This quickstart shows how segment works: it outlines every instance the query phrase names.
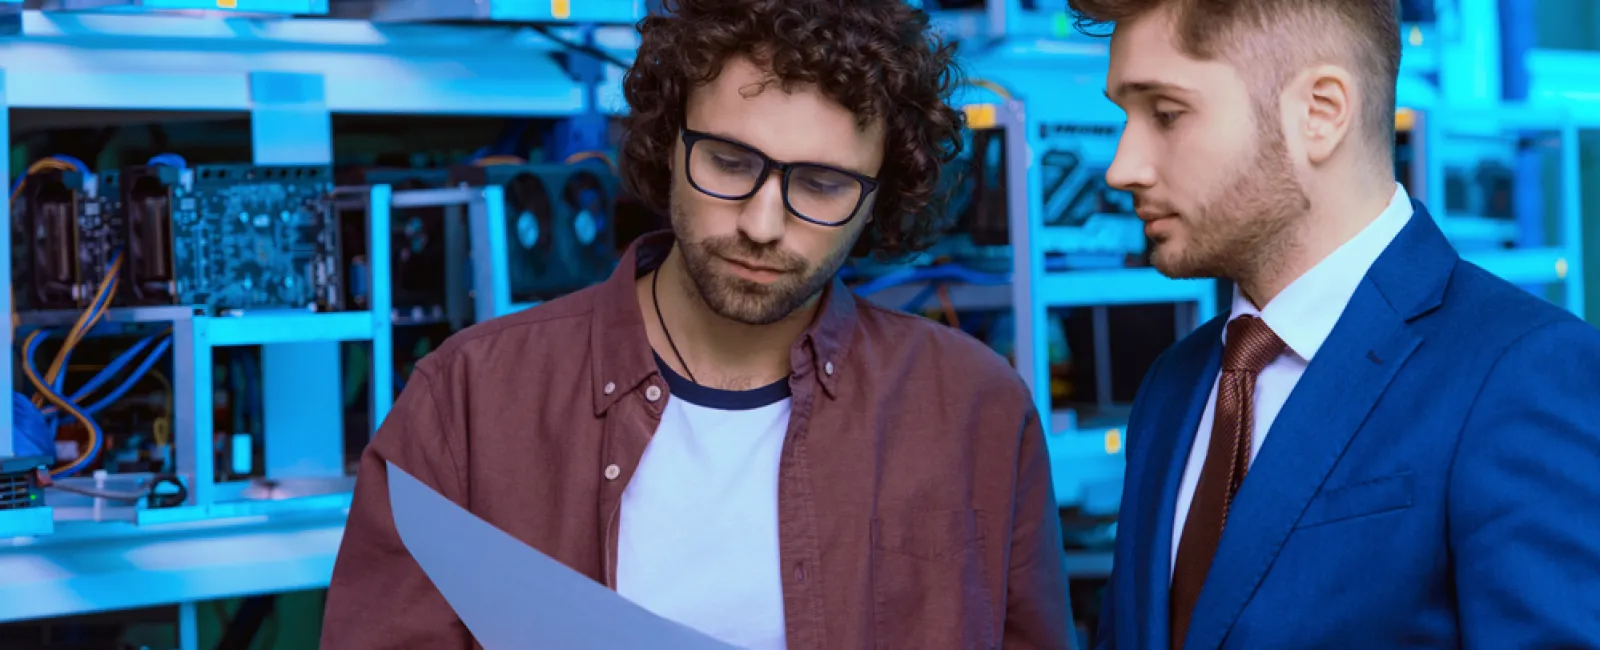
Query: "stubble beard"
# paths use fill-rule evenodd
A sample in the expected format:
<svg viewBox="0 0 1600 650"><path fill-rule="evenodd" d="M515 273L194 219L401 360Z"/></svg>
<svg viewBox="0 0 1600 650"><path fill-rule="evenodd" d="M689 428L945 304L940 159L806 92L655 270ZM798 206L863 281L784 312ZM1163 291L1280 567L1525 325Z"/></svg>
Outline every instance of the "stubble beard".
<svg viewBox="0 0 1600 650"><path fill-rule="evenodd" d="M1287 146L1275 115L1264 109L1257 109L1258 146L1253 160L1240 168L1217 199L1200 207L1194 219L1185 218L1185 246L1178 248L1165 241L1153 241L1151 261L1158 271L1171 278L1224 278L1236 281L1256 277L1272 267L1293 245L1293 229L1303 222L1310 209L1310 202L1289 161Z"/></svg>
<svg viewBox="0 0 1600 650"><path fill-rule="evenodd" d="M753 326L768 325L782 321L804 307L829 285L848 257L853 241L833 252L818 265L776 245L763 246L736 234L710 238L697 238L689 225L687 210L677 199L678 189L674 188L670 208L670 221L686 275L685 290L714 313L731 321ZM783 270L783 276L774 282L763 284L728 274L718 268L725 264L718 257L733 258Z"/></svg>

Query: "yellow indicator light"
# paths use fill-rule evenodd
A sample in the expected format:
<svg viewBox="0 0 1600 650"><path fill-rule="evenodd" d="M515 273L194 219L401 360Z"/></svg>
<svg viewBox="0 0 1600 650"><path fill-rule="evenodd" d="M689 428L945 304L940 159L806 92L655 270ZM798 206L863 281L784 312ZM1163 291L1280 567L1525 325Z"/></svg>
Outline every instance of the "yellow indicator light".
<svg viewBox="0 0 1600 650"><path fill-rule="evenodd" d="M1411 29L1409 36L1409 43L1413 46L1421 46L1424 40L1422 32L1419 27L1413 26Z"/></svg>
<svg viewBox="0 0 1600 650"><path fill-rule="evenodd" d="M1104 447L1107 454L1114 454L1119 453L1122 449L1122 443L1120 429L1110 429L1105 433L1104 440Z"/></svg>
<svg viewBox="0 0 1600 650"><path fill-rule="evenodd" d="M997 119L996 107L992 104L973 104L965 107L964 109L969 128L976 129L992 128L996 125Z"/></svg>
<svg viewBox="0 0 1600 650"><path fill-rule="evenodd" d="M1558 278L1565 279L1568 273L1568 261L1564 258L1558 258L1555 264L1555 268Z"/></svg>
<svg viewBox="0 0 1600 650"><path fill-rule="evenodd" d="M569 19L571 16L571 5L570 0L551 0L551 12L554 18L559 19Z"/></svg>
<svg viewBox="0 0 1600 650"><path fill-rule="evenodd" d="M1406 108L1400 108L1396 110L1395 119L1395 131L1408 131L1413 129L1415 125L1416 117L1415 113L1412 109Z"/></svg>
<svg viewBox="0 0 1600 650"><path fill-rule="evenodd" d="M216 6L221 9L236 9L238 4L237 0L217 0Z"/></svg>

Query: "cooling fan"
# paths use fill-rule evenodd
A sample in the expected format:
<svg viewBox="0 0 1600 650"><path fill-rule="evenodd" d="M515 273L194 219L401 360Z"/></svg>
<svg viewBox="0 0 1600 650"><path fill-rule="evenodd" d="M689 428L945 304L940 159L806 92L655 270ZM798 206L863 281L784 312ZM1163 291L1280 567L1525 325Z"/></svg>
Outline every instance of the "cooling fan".
<svg viewBox="0 0 1600 650"><path fill-rule="evenodd" d="M607 183L607 177L588 169L575 172L566 179L561 194L563 205L562 214L566 215L572 240L569 258L578 277L598 281L609 275L617 260L615 245L615 203L614 191Z"/></svg>
<svg viewBox="0 0 1600 650"><path fill-rule="evenodd" d="M550 298L547 294L552 291L561 292L560 282L552 282L568 264L562 257L558 246L555 209L544 179L535 173L525 172L516 175L504 184L505 218L510 293L518 300L538 300Z"/></svg>

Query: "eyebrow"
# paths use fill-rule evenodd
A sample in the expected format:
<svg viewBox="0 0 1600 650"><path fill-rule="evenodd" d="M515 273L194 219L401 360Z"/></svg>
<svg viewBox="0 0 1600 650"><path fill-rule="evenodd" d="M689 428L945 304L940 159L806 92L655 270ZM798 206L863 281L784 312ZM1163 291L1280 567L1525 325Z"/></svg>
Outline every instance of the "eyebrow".
<svg viewBox="0 0 1600 650"><path fill-rule="evenodd" d="M1129 81L1117 85L1114 90L1108 89L1104 91L1105 96L1115 103L1132 95L1141 95L1159 93L1165 93L1181 95L1191 94L1193 90L1185 86L1169 82L1155 81Z"/></svg>
<svg viewBox="0 0 1600 650"><path fill-rule="evenodd" d="M699 130L690 128L691 131L698 131L745 147L775 160L792 164L806 164L827 167L859 174L871 178L877 176L860 168L856 165L846 164L836 160L781 160L773 157L764 150L737 137L715 130Z"/></svg>

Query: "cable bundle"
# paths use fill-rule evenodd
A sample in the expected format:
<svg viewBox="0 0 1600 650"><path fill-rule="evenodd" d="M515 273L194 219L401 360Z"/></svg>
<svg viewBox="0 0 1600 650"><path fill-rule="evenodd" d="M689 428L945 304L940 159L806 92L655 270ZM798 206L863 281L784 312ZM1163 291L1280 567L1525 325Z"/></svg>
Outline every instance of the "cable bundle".
<svg viewBox="0 0 1600 650"><path fill-rule="evenodd" d="M56 420L64 414L73 418L85 428L89 436L89 445L74 461L50 470L50 477L70 476L88 467L100 454L104 445L104 435L92 415L113 404L130 390L152 367L172 344L168 332L143 339L120 355L82 386L66 395L65 380L72 351L106 314L119 286L123 257L120 251L112 256L106 275L97 288L93 300L67 332L65 339L48 369L41 374L34 360L37 349L52 332L42 329L33 331L22 341L21 366L24 375L36 392L31 399L23 398L20 393L13 395L13 413L18 448L54 458ZM57 155L37 161L28 169L28 176L46 170L72 170L89 173L85 164L70 157ZM108 383L153 344L153 348L116 388L86 407L81 404L95 391ZM184 167L183 159L164 154L151 159L150 163ZM24 175L14 186L13 199L20 194L26 179ZM13 330L20 323L13 296Z"/></svg>

